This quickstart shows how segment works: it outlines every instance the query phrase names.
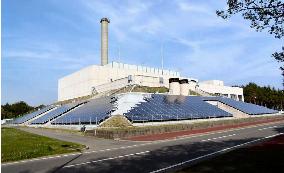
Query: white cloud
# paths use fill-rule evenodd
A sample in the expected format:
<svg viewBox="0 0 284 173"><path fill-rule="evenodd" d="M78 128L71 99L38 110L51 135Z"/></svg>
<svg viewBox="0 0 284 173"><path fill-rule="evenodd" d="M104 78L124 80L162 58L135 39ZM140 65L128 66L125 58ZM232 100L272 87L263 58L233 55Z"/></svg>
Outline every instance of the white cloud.
<svg viewBox="0 0 284 173"><path fill-rule="evenodd" d="M199 4L195 4L191 1L177 1L178 5L179 8L184 11L192 13L201 13L209 15L207 16L212 16L212 12L215 12L216 9L214 9L206 4L203 3L203 4L199 2Z"/></svg>

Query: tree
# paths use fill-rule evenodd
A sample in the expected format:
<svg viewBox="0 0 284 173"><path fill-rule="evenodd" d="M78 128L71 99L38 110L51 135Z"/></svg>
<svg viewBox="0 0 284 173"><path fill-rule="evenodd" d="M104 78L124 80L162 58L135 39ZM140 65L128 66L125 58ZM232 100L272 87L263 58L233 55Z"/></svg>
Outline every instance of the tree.
<svg viewBox="0 0 284 173"><path fill-rule="evenodd" d="M26 103L24 101L20 101L13 104L10 104L6 103L6 104L1 106L1 119L3 119L14 118L25 114L38 109L44 107L44 105L40 105L40 106L33 108L35 107L30 106Z"/></svg>
<svg viewBox="0 0 284 173"><path fill-rule="evenodd" d="M226 10L216 11L216 14L224 19L226 19L235 14L241 13L244 19L252 21L250 27L254 28L258 31L269 30L267 31L271 34L276 38L281 39L284 35L284 2L280 0L228 0L227 3L228 7ZM284 85L284 45L282 51L273 53L272 55L280 64L282 72L283 80L283 87Z"/></svg>
<svg viewBox="0 0 284 173"><path fill-rule="evenodd" d="M240 86L243 88L245 102L247 102L256 104L264 106L275 109L282 110L284 109L284 91L278 90L269 86L260 87L254 83L250 83L244 86Z"/></svg>

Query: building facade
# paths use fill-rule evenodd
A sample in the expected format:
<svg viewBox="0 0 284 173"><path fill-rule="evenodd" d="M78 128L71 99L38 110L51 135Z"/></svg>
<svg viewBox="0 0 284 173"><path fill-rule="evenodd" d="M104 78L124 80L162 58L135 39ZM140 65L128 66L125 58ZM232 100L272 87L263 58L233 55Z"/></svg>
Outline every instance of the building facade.
<svg viewBox="0 0 284 173"><path fill-rule="evenodd" d="M67 100L92 94L94 91L99 92L115 89L118 87L122 87L126 85L130 82L141 86L158 87L168 87L169 83L169 78L180 77L180 73L175 71L159 69L160 68L154 68L143 66L132 65L121 63L113 62L106 65L102 66L95 65L89 66L62 78L58 82L58 101Z"/></svg>

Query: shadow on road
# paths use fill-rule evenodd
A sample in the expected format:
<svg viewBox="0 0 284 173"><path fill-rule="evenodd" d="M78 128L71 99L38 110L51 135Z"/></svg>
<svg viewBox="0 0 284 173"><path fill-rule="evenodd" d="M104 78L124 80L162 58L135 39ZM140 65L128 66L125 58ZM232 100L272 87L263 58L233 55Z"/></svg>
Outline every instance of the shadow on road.
<svg viewBox="0 0 284 173"><path fill-rule="evenodd" d="M64 168L57 171L60 172L106 172L114 173L122 172L120 173L133 172L137 173L140 172L149 172L155 170L188 160L194 158L198 157L205 154L211 153L226 147L234 146L238 144L245 143L245 142L255 140L255 138L251 138L244 140L230 140L222 142L212 142L214 141L206 142L198 142L190 144L191 145L185 144L177 145L175 146L163 147L160 149L155 150L145 154L146 155L137 155L118 159L110 160L102 162L90 163L85 165L72 167L70 168ZM105 159L106 157L102 158L99 158L95 160ZM187 166L186 164L181 166ZM173 169L169 170L173 172ZM87 161L92 161L91 159Z"/></svg>
<svg viewBox="0 0 284 173"><path fill-rule="evenodd" d="M56 173L60 172L65 173L84 172L95 172L126 173L133 172L137 173L142 172L149 172L188 160L204 155L218 151L224 148L230 147L247 142L252 141L258 138L248 138L240 140L224 140L220 142L213 141L199 142L192 142L189 138L187 143L183 144L177 140L177 145L171 146L161 146L160 148L141 155L135 155L128 157L124 157L117 159L109 160L101 162L91 163L86 164L67 168L63 166L73 164L83 155L79 155L68 160L64 161L64 163L59 166L55 167L51 165L52 169L47 172L50 173ZM174 172L183 168L188 167L217 156L218 155L214 155L195 161L185 164L179 166L172 169L167 170L166 172ZM269 163L266 157L260 158L259 158L262 165L258 166L264 170L267 170L267 167L263 167L264 163ZM238 157L240 165L246 165L245 161L246 155L242 155L242 157ZM273 130L278 133L284 133L284 128L274 128ZM28 173L32 172L28 168L20 172L23 173ZM109 158L107 157L99 157L95 159L95 160L99 160ZM84 162L89 162L95 161L90 159L88 160L84 160ZM151 148L149 145L149 151ZM46 161L47 165L49 163Z"/></svg>

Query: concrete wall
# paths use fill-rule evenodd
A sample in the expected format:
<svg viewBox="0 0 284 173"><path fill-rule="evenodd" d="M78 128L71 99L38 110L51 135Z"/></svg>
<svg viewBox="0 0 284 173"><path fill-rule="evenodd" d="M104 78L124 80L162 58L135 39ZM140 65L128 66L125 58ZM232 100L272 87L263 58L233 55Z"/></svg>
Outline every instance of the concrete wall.
<svg viewBox="0 0 284 173"><path fill-rule="evenodd" d="M128 75L133 75L136 81L142 86L159 87L161 86L159 78L162 77L164 82L162 86L169 87L168 79L172 77L178 77L181 75L177 72L168 70L163 70L155 68L125 64L113 62L104 66L93 65L80 70L62 78L58 82L58 101L61 101L65 100L79 97L89 95L92 93L92 88L104 84L109 83L112 81L123 78L130 76Z"/></svg>
<svg viewBox="0 0 284 173"><path fill-rule="evenodd" d="M219 94L224 95L230 98L232 98L236 100L244 101L243 90L242 88L238 87L236 87L224 86L222 82L215 80L214 81L210 82L204 81L206 82L200 82L198 87L199 89L209 93L215 94ZM241 96L241 99L238 99L238 96ZM235 95L236 97L236 98L234 97ZM215 84L214 82L215 81Z"/></svg>
<svg viewBox="0 0 284 173"><path fill-rule="evenodd" d="M236 109L221 102L217 101L205 101L208 103L218 107L219 108L223 110L232 114L234 116L232 117L239 118L245 118L250 117L250 115L240 111Z"/></svg>
<svg viewBox="0 0 284 173"><path fill-rule="evenodd" d="M224 86L224 82L220 80L210 80L206 81L202 81L201 84L205 84L219 86Z"/></svg>

